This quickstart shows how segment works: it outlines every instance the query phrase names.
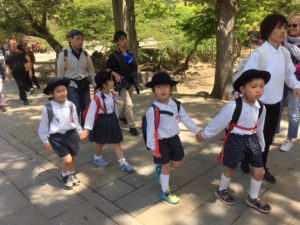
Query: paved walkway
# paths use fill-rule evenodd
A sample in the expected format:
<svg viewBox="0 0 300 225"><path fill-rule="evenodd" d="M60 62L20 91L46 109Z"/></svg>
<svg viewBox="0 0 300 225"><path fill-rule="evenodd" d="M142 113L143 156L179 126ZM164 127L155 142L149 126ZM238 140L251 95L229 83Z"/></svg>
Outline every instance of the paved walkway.
<svg viewBox="0 0 300 225"><path fill-rule="evenodd" d="M159 186L155 178L155 171L150 152L146 152L141 135L137 138L129 136L127 127L122 127L125 140L123 145L128 159L135 167L136 171L131 174L126 174L120 171L115 157L110 146L105 149L104 156L110 163L109 167L104 169L96 168L91 164L93 145L85 141L80 152L77 170L82 184L71 191L64 190L59 178L60 170L60 160L54 153L44 150L36 133L40 117L40 111L47 98L38 91L30 97L31 101L31 106L22 106L18 100L14 82L8 82L7 87L7 95L9 106L7 114L0 112L0 225L67 225L99 225L118 224L133 225L137 224L184 225L217 224L221 225L230 224L269 225L300 224L300 142L297 141L292 151L285 153L278 151L278 145L274 145L270 154L270 167L278 179L278 183L274 185L263 183L262 188L263 197L273 205L273 212L269 215L263 215L246 207L243 201L246 196L249 185L249 176L238 172L230 187L237 199L237 204L233 206L225 206L214 198L213 192L217 187L220 174L222 168L214 163L222 142L217 139L211 140L202 145L196 143L192 134L182 127L181 137L186 150L185 166L180 170L174 171L171 177L171 186L181 198L181 204L172 207L159 201ZM202 125L207 124L223 103L215 100L185 95L177 95L193 118ZM139 119L152 100L148 91L139 96L135 96L135 113ZM283 135L276 138L277 143L283 140ZM283 133L286 133L286 122L283 122Z"/></svg>

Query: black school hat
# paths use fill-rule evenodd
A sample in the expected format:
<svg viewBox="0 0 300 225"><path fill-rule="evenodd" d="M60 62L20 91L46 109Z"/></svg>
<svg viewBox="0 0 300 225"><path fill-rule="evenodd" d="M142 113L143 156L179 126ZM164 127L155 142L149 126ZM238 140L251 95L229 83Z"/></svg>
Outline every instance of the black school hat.
<svg viewBox="0 0 300 225"><path fill-rule="evenodd" d="M153 76L151 81L145 84L145 86L149 88L153 88L155 85L166 84L170 84L171 86L175 86L178 82L171 79L170 75L168 73L164 72L161 72L157 73Z"/></svg>
<svg viewBox="0 0 300 225"><path fill-rule="evenodd" d="M68 86L70 82L70 80L65 79L57 77L53 78L51 78L48 82L46 87L43 91L44 94L49 95L50 95L51 92L58 86L63 85L67 87L68 87Z"/></svg>
<svg viewBox="0 0 300 225"><path fill-rule="evenodd" d="M233 85L234 90L240 92L240 87L244 85L251 80L256 78L260 78L264 80L264 81L266 85L269 81L271 77L271 74L267 71L261 70L252 69L244 71L241 75L236 78L235 79Z"/></svg>
<svg viewBox="0 0 300 225"><path fill-rule="evenodd" d="M104 83L107 83L105 82L109 80L113 80L113 79L112 75L110 71L109 72L105 71L101 71L97 73L94 79L96 86L96 88L101 88Z"/></svg>

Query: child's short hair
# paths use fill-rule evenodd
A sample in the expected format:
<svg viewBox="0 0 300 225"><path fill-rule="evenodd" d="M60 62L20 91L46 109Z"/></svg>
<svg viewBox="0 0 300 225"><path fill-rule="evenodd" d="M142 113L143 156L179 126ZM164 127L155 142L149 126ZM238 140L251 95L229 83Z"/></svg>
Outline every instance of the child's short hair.
<svg viewBox="0 0 300 225"><path fill-rule="evenodd" d="M260 28L260 32L261 36L264 41L268 40L268 39L272 32L276 27L278 24L281 28L281 26L286 26L287 24L287 20L283 15L279 15L273 14L271 15L269 15L266 17L264 19L261 23Z"/></svg>
<svg viewBox="0 0 300 225"><path fill-rule="evenodd" d="M112 74L111 71L101 71L97 73L94 79L96 84L96 88L103 89L103 85L109 80L113 80Z"/></svg>
<svg viewBox="0 0 300 225"><path fill-rule="evenodd" d="M124 37L127 38L127 34L123 31L116 31L114 35L114 42L118 42L119 40L120 39Z"/></svg>

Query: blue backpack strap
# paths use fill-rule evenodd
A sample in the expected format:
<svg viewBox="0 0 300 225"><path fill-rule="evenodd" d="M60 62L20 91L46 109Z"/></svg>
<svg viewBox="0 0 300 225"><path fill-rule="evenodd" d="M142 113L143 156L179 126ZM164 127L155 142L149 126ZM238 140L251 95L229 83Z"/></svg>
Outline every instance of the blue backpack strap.
<svg viewBox="0 0 300 225"><path fill-rule="evenodd" d="M65 49L64 52L64 57L68 57L68 49Z"/></svg>
<svg viewBox="0 0 300 225"><path fill-rule="evenodd" d="M45 106L47 111L48 119L48 132L50 129L50 125L52 121L54 116L53 109L51 102L48 102Z"/></svg>

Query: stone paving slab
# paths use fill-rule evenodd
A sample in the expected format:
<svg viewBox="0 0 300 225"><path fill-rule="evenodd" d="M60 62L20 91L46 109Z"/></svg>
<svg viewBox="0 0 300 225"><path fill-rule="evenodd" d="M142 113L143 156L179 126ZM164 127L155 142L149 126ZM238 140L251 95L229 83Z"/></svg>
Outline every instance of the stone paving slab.
<svg viewBox="0 0 300 225"><path fill-rule="evenodd" d="M182 131L180 135L186 154L183 168L172 172L171 181L171 187L181 198L180 204L174 206L160 202L159 191L160 187L157 180L151 152L147 152L141 135L137 137L129 136L127 126L121 125L125 140L122 144L127 160L133 164L136 172L129 174L121 172L113 148L105 145L103 155L111 164L106 168L97 168L93 166L92 161L95 144L84 141L81 145L81 149L78 159L78 176L81 180L81 185L70 191L64 190L60 178L61 160L53 152L45 151L36 134L42 106L48 99L39 91L30 96L32 105L28 106L20 105L15 92L16 86L11 82L7 93L9 106L7 114L0 113L0 225L10 225L87 224L97 225L107 224L136 225L146 224L175 225L238 224L263 225L300 224L300 140L295 141L294 147L290 152L284 153L279 151L279 144L283 140L287 125L286 120L283 121L282 134L276 137L276 142L270 151L269 166L278 179L278 183L274 185L263 183L261 193L263 198L272 204L273 212L269 215L263 215L247 207L243 202L248 193L250 176L244 174L239 170L229 186L238 204L232 207L224 205L214 197L213 192L218 185L222 167L215 164L216 157L221 149L223 134L200 145L195 142L194 136L184 126L180 126ZM224 103L213 99L204 99L181 95L176 95L200 125L208 123L211 118ZM146 91L142 95L134 96L136 117L140 118L145 112L145 104L150 105L152 98L149 98L150 91ZM198 104L206 109L199 111Z"/></svg>

